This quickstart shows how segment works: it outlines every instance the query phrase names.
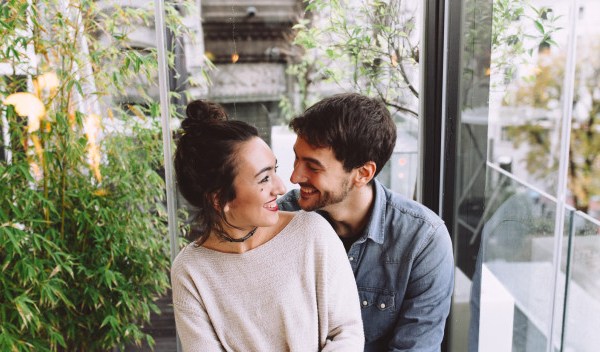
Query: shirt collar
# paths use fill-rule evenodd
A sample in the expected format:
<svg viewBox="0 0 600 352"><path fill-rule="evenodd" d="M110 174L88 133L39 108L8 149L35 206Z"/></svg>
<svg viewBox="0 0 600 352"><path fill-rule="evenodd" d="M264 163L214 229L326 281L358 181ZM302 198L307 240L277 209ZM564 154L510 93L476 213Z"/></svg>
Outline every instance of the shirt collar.
<svg viewBox="0 0 600 352"><path fill-rule="evenodd" d="M383 244L385 237L384 225L385 223L386 194L384 186L375 178L372 186L374 194L373 200L373 204L369 220L362 238L366 239L370 239L379 244Z"/></svg>

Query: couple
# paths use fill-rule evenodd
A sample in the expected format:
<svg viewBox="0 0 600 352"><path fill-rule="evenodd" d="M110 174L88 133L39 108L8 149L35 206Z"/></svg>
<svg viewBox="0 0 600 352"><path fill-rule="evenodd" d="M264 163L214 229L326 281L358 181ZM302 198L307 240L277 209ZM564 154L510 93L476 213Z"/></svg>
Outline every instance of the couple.
<svg viewBox="0 0 600 352"><path fill-rule="evenodd" d="M396 141L396 127L386 107L378 101L358 94L349 93L329 97L312 106L289 124L298 136L294 146L295 160L291 181L301 187L284 195L285 187L276 173L277 163L275 156L253 127L243 122L229 120L220 105L196 100L188 105L175 156L175 167L179 189L184 198L199 211L194 223L195 241L179 252L171 271L174 309L179 336L185 351L439 351L450 306L454 267L450 237L441 219L425 207L390 191L374 178L391 156Z"/></svg>

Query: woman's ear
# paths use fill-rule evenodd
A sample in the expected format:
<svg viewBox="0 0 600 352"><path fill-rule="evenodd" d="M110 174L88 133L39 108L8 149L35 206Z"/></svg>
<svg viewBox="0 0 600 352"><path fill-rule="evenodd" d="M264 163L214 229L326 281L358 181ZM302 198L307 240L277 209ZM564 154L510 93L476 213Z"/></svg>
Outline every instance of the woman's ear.
<svg viewBox="0 0 600 352"><path fill-rule="evenodd" d="M213 208L218 212L220 213L221 211L221 203L219 199L220 197L220 192L216 192L210 195ZM230 208L229 206L229 202L227 202L223 207L223 212L225 213L229 212Z"/></svg>
<svg viewBox="0 0 600 352"><path fill-rule="evenodd" d="M356 169L356 174L354 179L354 183L356 187L361 187L369 183L373 178L377 169L377 167L374 161L369 161L364 164Z"/></svg>
<svg viewBox="0 0 600 352"><path fill-rule="evenodd" d="M219 192L215 192L210 195L212 205L215 210L220 211L220 205L219 196Z"/></svg>

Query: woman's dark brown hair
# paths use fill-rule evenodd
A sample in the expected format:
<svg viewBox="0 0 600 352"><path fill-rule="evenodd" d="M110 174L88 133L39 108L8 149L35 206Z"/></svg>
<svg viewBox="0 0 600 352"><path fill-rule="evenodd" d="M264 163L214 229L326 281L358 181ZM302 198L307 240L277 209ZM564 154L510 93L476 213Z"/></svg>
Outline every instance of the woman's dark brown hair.
<svg viewBox="0 0 600 352"><path fill-rule="evenodd" d="M178 190L188 203L196 209L193 219L191 237L195 239L196 244L202 244L213 230L218 234L225 234L221 224L226 221L224 214L224 205L236 197L233 182L237 173L236 167L237 163L236 156L240 144L258 136L256 128L242 121L228 120L227 114L221 106L212 102L200 100L190 102L186 109L186 116L181 125L181 134L177 141L174 163Z"/></svg>

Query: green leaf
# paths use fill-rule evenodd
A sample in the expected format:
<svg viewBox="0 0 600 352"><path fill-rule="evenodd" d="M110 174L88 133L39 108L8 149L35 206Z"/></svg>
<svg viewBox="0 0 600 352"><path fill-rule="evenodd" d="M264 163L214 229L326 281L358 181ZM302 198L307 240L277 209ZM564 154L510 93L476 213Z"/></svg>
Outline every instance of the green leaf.
<svg viewBox="0 0 600 352"><path fill-rule="evenodd" d="M536 20L537 21L534 21L535 28L542 34L545 34L544 26L543 25L540 21Z"/></svg>

